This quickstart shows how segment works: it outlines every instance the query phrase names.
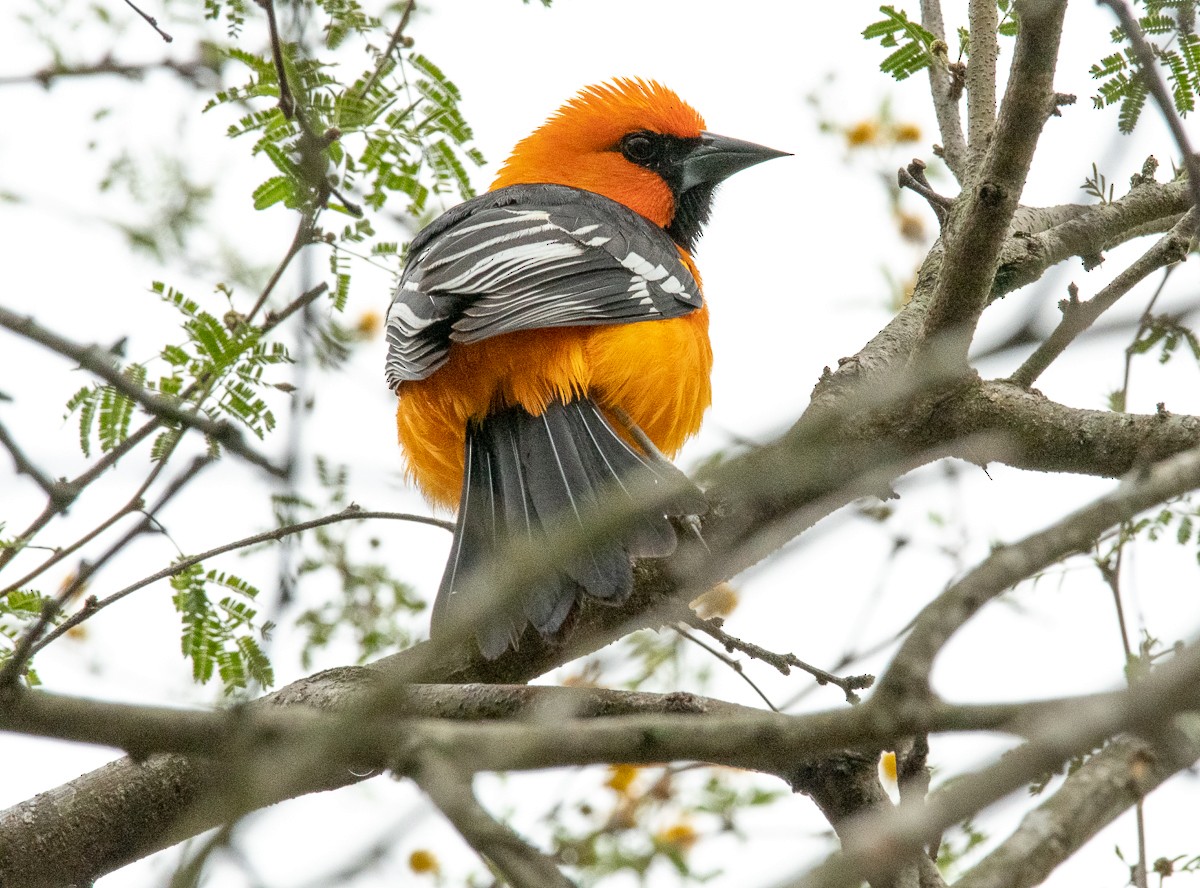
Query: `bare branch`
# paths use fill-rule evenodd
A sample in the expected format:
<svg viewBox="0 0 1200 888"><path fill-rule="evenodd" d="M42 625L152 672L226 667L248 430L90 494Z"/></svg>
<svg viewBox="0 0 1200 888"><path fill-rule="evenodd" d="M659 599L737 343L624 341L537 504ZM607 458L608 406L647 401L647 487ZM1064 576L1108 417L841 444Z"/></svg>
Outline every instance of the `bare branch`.
<svg viewBox="0 0 1200 888"><path fill-rule="evenodd" d="M1149 250L1123 271L1090 300L1081 303L1074 297L1059 304L1064 317L1051 334L1010 377L1009 382L1027 389L1053 361L1059 357L1072 341L1087 329L1122 297L1147 277L1160 269L1185 260L1194 243L1194 238L1200 216L1200 208L1194 207L1162 238Z"/></svg>
<svg viewBox="0 0 1200 888"><path fill-rule="evenodd" d="M1042 883L1057 866L1076 852L1097 833L1175 773L1200 758L1200 733L1182 734L1175 746L1166 757L1145 742L1130 738L1118 739L1069 774L1057 792L1023 818L1018 829L955 882L955 888L1028 888Z"/></svg>
<svg viewBox="0 0 1200 888"><path fill-rule="evenodd" d="M158 527L155 515L205 468L212 463L212 457L198 457L169 484L152 507L144 512L141 520L93 561L81 564L71 580L53 599L47 599L37 620L18 639L11 656L0 672L0 688L14 683L24 670L29 658L39 649L37 643L50 622L59 614L64 606L76 596L102 567L137 537ZM152 482L166 462L160 460L132 504L125 509L126 514L140 509L140 495Z"/></svg>
<svg viewBox="0 0 1200 888"><path fill-rule="evenodd" d="M969 160L969 174L974 182L974 174L981 169L988 150L996 120L997 70L999 54L997 29L999 25L998 7L994 0L970 0L968 12L970 47L966 76Z"/></svg>
<svg viewBox="0 0 1200 888"><path fill-rule="evenodd" d="M513 831L491 817L474 796L469 779L442 755L424 754L411 774L418 784L475 851L493 864L514 888L574 888L574 883L566 879L551 860L526 843Z"/></svg>
<svg viewBox="0 0 1200 888"><path fill-rule="evenodd" d="M155 71L170 71L197 86L207 86L205 75L212 75L216 70L212 62L199 58L189 61L181 61L169 58L150 63L124 63L116 61L110 54L95 62L75 65L68 65L59 61L39 70L26 74L0 77L0 87L34 82L46 88L56 81L62 79L111 75L138 80Z"/></svg>
<svg viewBox="0 0 1200 888"><path fill-rule="evenodd" d="M916 617L910 634L879 681L873 700L892 698L896 705L907 699L919 699L928 694L932 663L948 639L984 605L1020 581L1070 555L1089 549L1100 534L1146 509L1200 487L1200 448L1193 448L1127 477L1115 490L1018 543L999 548L981 564L941 594Z"/></svg>
<svg viewBox="0 0 1200 888"><path fill-rule="evenodd" d="M65 481L55 481L33 463L15 441L4 424L0 422L0 445L7 449L12 459L17 473L27 475L45 492L52 504L64 506L69 505L78 496L78 490Z"/></svg>
<svg viewBox="0 0 1200 888"><path fill-rule="evenodd" d="M945 829L1005 797L1040 775L1057 770L1070 756L1091 750L1105 739L1126 730L1148 734L1156 753L1169 761L1170 772L1189 765L1200 746L1200 717L1193 710L1197 703L1197 685L1200 680L1200 646L1194 644L1110 704L1043 716L1031 731L1032 740L980 771L953 781L931 796L918 811L904 806L856 821L853 836L844 841L844 852L826 861L806 876L789 883L790 888L851 888L864 879L882 879L922 853L922 848Z"/></svg>
<svg viewBox="0 0 1200 888"><path fill-rule="evenodd" d="M945 32L940 0L921 0L921 22L923 27L935 36L935 46L940 46L941 52L934 52L934 63L927 68L934 108L942 140L941 156L959 183L965 182L967 170L967 148L962 129L959 106L961 86L950 71Z"/></svg>
<svg viewBox="0 0 1200 888"><path fill-rule="evenodd" d="M1009 238L1002 251L990 298L995 299L1039 279L1046 269L1073 256L1083 257L1085 270L1094 267L1102 261L1102 252L1142 234L1165 231L1176 223L1180 215L1189 209L1190 200L1187 182L1177 181L1161 185L1151 182L1142 182L1134 186L1126 196L1114 202L1087 207L1073 218L1035 234L1019 234Z"/></svg>
<svg viewBox="0 0 1200 888"><path fill-rule="evenodd" d="M137 13L157 32L164 42L169 43L173 42L173 37L162 29L158 24L156 19L146 13L130 0L125 0L126 4Z"/></svg>
<svg viewBox="0 0 1200 888"><path fill-rule="evenodd" d="M1003 106L978 174L971 179L971 191L961 196L950 216L945 235L946 253L922 332L922 350L931 360L966 370L966 352L976 323L991 290L1000 251L1019 200L1042 126L1057 104L1053 83L1066 0L1051 0L1034 8L1032 4L1020 4L1022 22ZM982 119L986 107L986 100L977 100L976 114ZM995 5L990 1L976 0L971 7ZM972 142L972 153L981 146Z"/></svg>
<svg viewBox="0 0 1200 888"><path fill-rule="evenodd" d="M366 511L353 504L340 512L305 522L284 526L217 547L197 555L182 559L158 572L135 582L101 599L90 600L83 609L61 623L33 648L34 654L59 637L105 608L135 591L160 580L175 576L186 569L218 555L266 542L277 541L293 534L347 520L381 519L406 521L434 526L453 532L453 523L431 517L405 513Z"/></svg>

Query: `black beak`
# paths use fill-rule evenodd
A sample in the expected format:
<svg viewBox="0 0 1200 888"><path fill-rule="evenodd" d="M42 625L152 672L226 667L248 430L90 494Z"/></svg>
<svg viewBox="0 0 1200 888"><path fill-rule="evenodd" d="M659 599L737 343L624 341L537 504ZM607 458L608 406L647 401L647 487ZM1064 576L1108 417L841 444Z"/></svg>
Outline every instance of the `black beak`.
<svg viewBox="0 0 1200 888"><path fill-rule="evenodd" d="M703 131L700 136L700 144L680 162L681 176L679 191L683 192L702 184L715 184L738 172L765 161L779 157L790 156L789 152L780 151L756 144Z"/></svg>

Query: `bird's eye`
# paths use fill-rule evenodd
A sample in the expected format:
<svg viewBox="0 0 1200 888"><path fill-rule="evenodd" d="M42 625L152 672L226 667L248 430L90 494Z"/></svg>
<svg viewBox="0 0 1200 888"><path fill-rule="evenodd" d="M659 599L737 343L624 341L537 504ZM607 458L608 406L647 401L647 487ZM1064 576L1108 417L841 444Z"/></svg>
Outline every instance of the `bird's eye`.
<svg viewBox="0 0 1200 888"><path fill-rule="evenodd" d="M625 158L631 162L643 165L652 162L658 158L661 152L661 142L646 133L633 133L621 140L621 149Z"/></svg>

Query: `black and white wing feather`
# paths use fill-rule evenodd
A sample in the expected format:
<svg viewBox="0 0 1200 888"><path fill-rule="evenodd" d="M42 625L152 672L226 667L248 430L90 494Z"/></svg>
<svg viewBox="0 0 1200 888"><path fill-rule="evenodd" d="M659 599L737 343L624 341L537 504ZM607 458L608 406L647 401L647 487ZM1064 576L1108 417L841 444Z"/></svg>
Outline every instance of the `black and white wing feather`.
<svg viewBox="0 0 1200 888"><path fill-rule="evenodd" d="M519 330L568 326L624 323L678 317L702 306L700 290L668 234L625 206L590 192L556 185L518 185L485 194L450 210L421 232L410 247L410 257L388 314L386 333L389 347L386 368L388 385L393 389L404 381L426 378L446 362L451 343L468 343Z"/></svg>

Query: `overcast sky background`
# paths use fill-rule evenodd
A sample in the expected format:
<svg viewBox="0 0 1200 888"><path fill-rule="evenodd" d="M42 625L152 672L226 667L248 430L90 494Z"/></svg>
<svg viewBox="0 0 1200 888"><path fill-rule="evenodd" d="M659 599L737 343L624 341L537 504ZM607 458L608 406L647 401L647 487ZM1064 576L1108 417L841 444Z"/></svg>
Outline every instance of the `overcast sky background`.
<svg viewBox="0 0 1200 888"><path fill-rule="evenodd" d="M810 93L841 124L871 117L888 96L896 119L919 123L926 137L908 153L933 161L927 144L937 140L924 75L897 86L876 70L883 52L858 35L877 16L875 3L559 1L551 10L510 0L462 0L435 4L409 28L417 47L462 88L464 112L489 163L473 180L484 189L511 147L583 85L619 76L655 77L704 113L710 130L796 153L737 175L723 187L697 256L712 314L714 405L704 429L679 460L684 468L739 439L766 440L799 416L823 367L856 352L892 315L884 269L904 277L920 254L897 238L871 157L848 158L843 139L818 133ZM199 116L200 100L160 74L140 85L102 79L0 90L7 127L0 129L0 190L22 196L22 203L0 203L0 248L8 260L3 302L78 340L108 342L130 333L129 357L144 360L177 324L147 288L161 278L195 297L207 296L217 279L183 255L161 265L131 251L110 222L142 212L117 193L98 201L94 186L115 146L183 153L220 186L221 225L201 249L216 251L219 239L253 247L264 268L278 260L292 234L293 220L283 208L254 213L249 192L272 171L224 134L228 112ZM961 466L955 485L935 466L902 483L896 516L883 532L861 519L837 519L738 581L744 603L729 622L731 632L822 666L888 637L994 541L1013 541L1109 488L1112 483ZM951 700L1015 700L1113 688L1122 681L1119 639L1107 593L1084 562L1074 562L1010 596L957 636L937 664L936 687ZM336 869L343 855L389 836L390 852L354 886L404 881L412 848L434 847L451 877L475 866L456 838L406 785L378 779L337 794L308 797L250 818L237 841L267 886L301 885ZM1147 153L1166 161L1175 152L1152 107L1134 138L1116 138L1116 111L1093 112L1087 67L1107 51L1109 20L1091 2L1071 5L1056 87L1081 99L1049 124L1022 202L1041 205L1088 200L1078 187L1096 161L1121 193ZM64 640L38 659L47 688L134 702L212 701L212 692L191 686L166 585L159 583L97 617L83 642ZM399 479L390 394L383 383L381 339L323 387L305 432L308 448L351 465L353 499L368 509L425 510ZM54 475L72 475L82 467L74 421L62 422L62 403L87 380L54 357L0 334L0 390L19 396L0 415ZM715 887L767 885L820 859L827 827L808 800L797 797L746 819L754 840L744 847L728 836L700 842L692 854L698 870L725 868ZM1169 544L1135 552L1127 584L1133 622L1168 640L1192 638L1200 621L1194 552ZM251 472L225 467L163 518L179 548L192 553L265 528L271 521ZM107 751L0 735L0 760L23 763L0 777L0 808L57 785L114 757ZM1121 380L1123 339L1102 337L1076 346L1039 381L1039 389L1070 405L1098 408ZM111 0L108 13L130 20L115 46L93 26L74 29L69 61L185 57L193 32L165 10L147 7L178 40L168 48L122 4ZM1000 341L1034 298L1048 332L1069 279L1090 297L1147 242L1086 275L1078 263L988 311L979 345ZM1196 779L1185 774L1154 795L1146 806L1151 858L1196 852ZM1183 355L1162 369L1149 357L1136 366L1130 408L1200 413L1196 366ZM373 528L402 576L429 593L436 587L450 537L441 531L404 525ZM1049 885L1123 885L1127 874L1111 848L1137 856L1132 821L1126 817L1050 878ZM598 787L602 771L484 781L485 799L499 813L529 797ZM0 79L46 65L49 56L13 19L35 5L21 0L0 16ZM168 563L177 553L168 540L153 540L111 565L93 591L104 594ZM107 496L126 496L138 477L132 466L113 474L46 539L59 541L103 518ZM935 781L984 759L996 740L939 738L934 743ZM0 485L0 519L17 529L42 505L36 487L6 478ZM101 888L160 886L179 855L177 848L100 881ZM390 278L358 267L347 318L387 308ZM751 674L777 702L809 684L750 664ZM269 556L218 564L270 589L276 560ZM979 820L993 836L1002 837L1019 816L1019 798ZM1174 274L1166 307L1198 290L1194 261ZM757 706L747 687L718 669L715 695ZM278 643L278 685L301 675L284 636ZM235 863L222 862L209 884L252 885ZM838 706L841 695L826 687L806 697L806 707ZM1005 376L1020 357L983 363L983 375ZM963 565L938 552L960 538L969 540ZM1145 286L1121 310L1135 317L1152 289ZM894 562L888 559L896 532L914 540ZM331 650L320 665L335 666L354 657L346 648ZM381 239L403 238L401 227L380 218ZM951 28L966 16L964 3L946 3ZM66 30L80 13L64 4L55 21ZM915 197L905 205L934 227L932 216ZM877 671L887 660L882 653L854 670ZM301 592L310 601L330 591L314 583ZM250 18L247 34L266 35L262 18ZM90 119L101 101L114 107L108 118ZM650 884L674 884L664 868ZM953 194L948 174L934 184ZM282 292L301 292L294 275Z"/></svg>

